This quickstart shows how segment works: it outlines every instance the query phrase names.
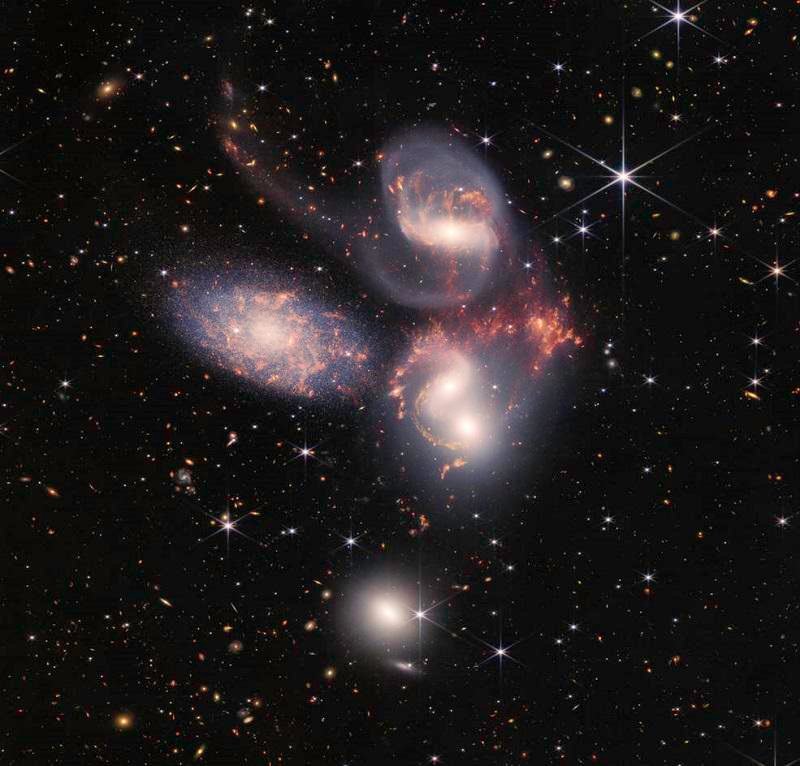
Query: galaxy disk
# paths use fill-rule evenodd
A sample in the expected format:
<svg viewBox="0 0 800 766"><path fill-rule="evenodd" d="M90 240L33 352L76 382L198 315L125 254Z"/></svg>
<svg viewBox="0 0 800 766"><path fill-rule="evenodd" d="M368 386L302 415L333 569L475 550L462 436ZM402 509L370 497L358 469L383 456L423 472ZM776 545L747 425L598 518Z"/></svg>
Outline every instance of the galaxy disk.
<svg viewBox="0 0 800 766"><path fill-rule="evenodd" d="M384 153L381 175L389 236L368 240L364 262L368 270L393 300L405 305L420 307L444 307L470 301L488 285L497 264L503 226L501 196L498 185L487 167L467 149L446 135L434 133L417 133L394 143Z"/></svg>
<svg viewBox="0 0 800 766"><path fill-rule="evenodd" d="M341 311L325 307L305 296L299 288L277 286L276 281L264 275L258 277L222 278L174 283L175 319L180 333L196 351L217 365L250 382L286 394L309 398L332 395L355 396L363 386L369 353L366 343Z"/></svg>

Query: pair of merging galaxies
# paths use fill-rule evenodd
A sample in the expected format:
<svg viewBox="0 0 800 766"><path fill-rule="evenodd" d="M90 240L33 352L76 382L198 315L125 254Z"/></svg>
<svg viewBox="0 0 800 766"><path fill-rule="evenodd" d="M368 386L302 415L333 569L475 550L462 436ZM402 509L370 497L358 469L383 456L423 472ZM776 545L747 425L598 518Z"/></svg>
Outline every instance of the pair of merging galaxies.
<svg viewBox="0 0 800 766"><path fill-rule="evenodd" d="M319 399L337 395L357 401L370 388L388 393L399 426L440 452L441 477L456 468L497 453L511 416L525 402L526 386L560 345L581 343L568 323L568 299L549 305L534 280L515 281L508 264L514 248L500 188L489 169L452 135L419 130L398 138L379 154L383 210L362 223L349 212L335 213L332 200L308 202L304 185L292 176L284 154L271 168L263 156L264 142L249 110L235 113L233 85L225 82L222 93L233 116L222 120L221 146L242 175L271 204L321 237L333 237L363 279L394 302L426 313L422 328L410 333L408 351L385 372L380 372L373 348L351 314L312 298L308 285L299 285L268 271L219 274L176 282L178 324L190 343L217 364L254 383L284 395Z"/></svg>

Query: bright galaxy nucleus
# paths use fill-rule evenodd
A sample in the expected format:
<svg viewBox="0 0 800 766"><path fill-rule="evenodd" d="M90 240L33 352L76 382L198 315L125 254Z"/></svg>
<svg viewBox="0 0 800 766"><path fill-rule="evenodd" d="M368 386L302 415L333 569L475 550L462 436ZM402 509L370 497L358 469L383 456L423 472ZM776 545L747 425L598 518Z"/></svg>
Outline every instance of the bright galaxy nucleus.
<svg viewBox="0 0 800 766"><path fill-rule="evenodd" d="M391 649L396 650L405 648L407 643L417 635L418 623L413 590L396 582L391 583L384 581L364 585L352 595L348 619L351 627L361 642L383 650Z"/></svg>
<svg viewBox="0 0 800 766"><path fill-rule="evenodd" d="M498 403L495 391L486 376L485 366L480 359L469 355L450 343L438 332L434 332L416 345L407 366L398 371L396 378L400 417L408 415L418 432L432 445L465 455L469 455L488 450L497 437L503 409ZM401 393L412 388L414 393L408 402L403 399ZM409 389L403 384L410 382Z"/></svg>
<svg viewBox="0 0 800 766"><path fill-rule="evenodd" d="M395 400L397 417L400 422L412 425L414 432L445 458L440 475L445 476L451 469L494 456L502 449L511 426L511 416L525 404L531 381L541 372L547 359L562 345L581 343L566 322L566 301L556 307L541 306L531 285L518 290L499 306L467 308L453 312L416 337L407 356L396 368L390 384L390 396Z"/></svg>
<svg viewBox="0 0 800 766"><path fill-rule="evenodd" d="M468 149L458 146L453 139L437 134L421 134L396 142L385 151L382 166L382 180L386 209L397 236L371 240L367 263L381 284L398 303L417 307L439 307L469 302L489 284L500 251L503 207L499 188L490 171Z"/></svg>
<svg viewBox="0 0 800 766"><path fill-rule="evenodd" d="M354 397L362 386L369 357L367 346L353 326L340 311L327 309L303 295L299 289L277 287L267 278L229 279L218 277L201 283L187 282L174 283L176 295L175 314L180 332L194 347L217 365L248 381L285 394L311 398L337 393Z"/></svg>

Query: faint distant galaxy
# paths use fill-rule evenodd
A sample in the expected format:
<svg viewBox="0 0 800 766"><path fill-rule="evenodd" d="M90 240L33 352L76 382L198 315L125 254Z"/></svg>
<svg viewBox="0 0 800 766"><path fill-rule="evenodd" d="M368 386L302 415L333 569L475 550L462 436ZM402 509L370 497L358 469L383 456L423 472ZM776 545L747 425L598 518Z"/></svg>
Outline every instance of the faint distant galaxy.
<svg viewBox="0 0 800 766"><path fill-rule="evenodd" d="M215 365L249 382L276 392L310 399L335 395L356 398L366 385L366 372L370 359L368 344L350 319L339 309L327 307L307 296L307 290L273 277L266 270L258 273L229 274L190 278L173 282L172 309L177 331L195 353Z"/></svg>
<svg viewBox="0 0 800 766"><path fill-rule="evenodd" d="M389 395L394 400L396 417L407 439L414 437L409 428L444 457L441 476L468 463L496 457L513 439L511 416L525 407L530 382L541 373L547 361L559 347L579 345L581 341L569 323L566 298L554 307L539 298L535 285L527 284L513 291L497 305L477 305L442 314L436 321L416 334L407 353L396 366L389 387Z"/></svg>

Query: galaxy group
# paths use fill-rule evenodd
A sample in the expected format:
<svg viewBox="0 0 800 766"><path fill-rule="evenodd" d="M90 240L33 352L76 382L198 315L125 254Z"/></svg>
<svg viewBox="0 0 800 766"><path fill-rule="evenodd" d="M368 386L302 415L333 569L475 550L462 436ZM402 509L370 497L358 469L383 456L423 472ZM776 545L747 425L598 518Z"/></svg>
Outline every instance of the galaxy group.
<svg viewBox="0 0 800 766"><path fill-rule="evenodd" d="M3 314L0 408L6 519L3 587L2 764L182 764L296 766L792 764L800 757L800 612L797 552L800 371L798 295L798 11L795 2L543 2L455 3L17 3L6 9L0 86L5 106L0 148Z"/></svg>

